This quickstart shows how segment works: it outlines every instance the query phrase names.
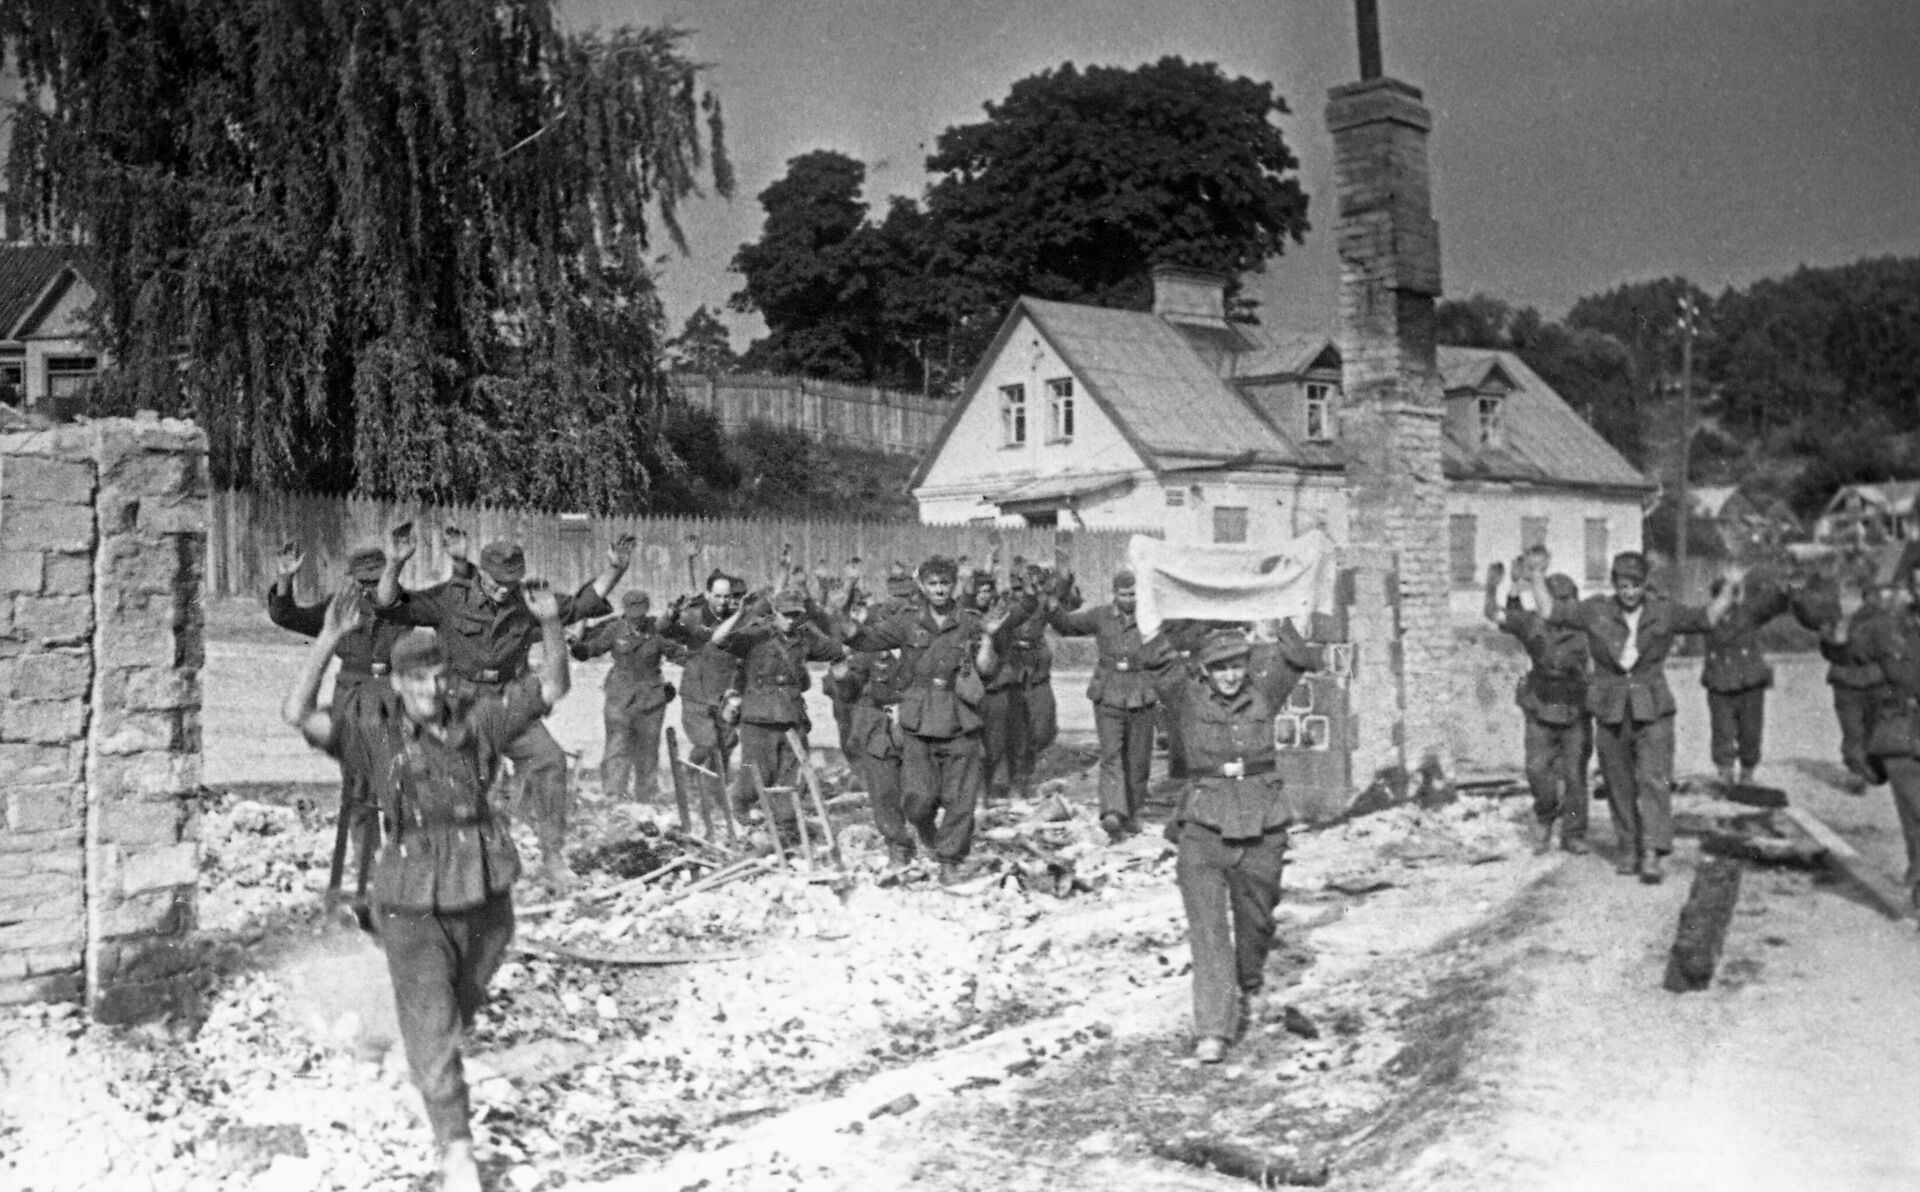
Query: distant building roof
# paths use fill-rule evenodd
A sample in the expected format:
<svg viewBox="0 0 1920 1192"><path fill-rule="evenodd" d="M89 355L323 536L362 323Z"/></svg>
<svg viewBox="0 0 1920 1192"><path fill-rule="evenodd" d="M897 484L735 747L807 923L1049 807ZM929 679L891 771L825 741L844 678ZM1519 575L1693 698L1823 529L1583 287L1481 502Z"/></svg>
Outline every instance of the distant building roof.
<svg viewBox="0 0 1920 1192"><path fill-rule="evenodd" d="M8 338L70 264L78 271L82 270L87 253L84 248L70 245L37 246L0 246L0 338Z"/></svg>
<svg viewBox="0 0 1920 1192"><path fill-rule="evenodd" d="M1827 508L1832 511L1845 505L1849 496L1856 497L1860 503L1896 514L1907 515L1914 511L1916 497L1920 497L1920 481L1890 481L1873 484L1854 484L1841 487L1829 502Z"/></svg>
<svg viewBox="0 0 1920 1192"><path fill-rule="evenodd" d="M1232 376L1235 380L1284 375L1300 375L1315 367L1317 362L1336 370L1341 366L1337 347L1330 337L1315 333L1279 330L1254 325L1236 327L1252 349L1240 354L1233 361Z"/></svg>
<svg viewBox="0 0 1920 1192"><path fill-rule="evenodd" d="M1496 365L1517 387L1505 396L1501 413L1502 432L1498 446L1474 448L1447 435L1443 444L1444 466L1448 476L1650 490L1655 487L1513 352L1443 346L1438 349L1438 364L1443 377L1476 378L1464 381L1462 387L1478 387Z"/></svg>
<svg viewBox="0 0 1920 1192"><path fill-rule="evenodd" d="M1736 486L1695 486L1690 491L1694 515L1714 519L1721 517L1729 502L1739 490Z"/></svg>

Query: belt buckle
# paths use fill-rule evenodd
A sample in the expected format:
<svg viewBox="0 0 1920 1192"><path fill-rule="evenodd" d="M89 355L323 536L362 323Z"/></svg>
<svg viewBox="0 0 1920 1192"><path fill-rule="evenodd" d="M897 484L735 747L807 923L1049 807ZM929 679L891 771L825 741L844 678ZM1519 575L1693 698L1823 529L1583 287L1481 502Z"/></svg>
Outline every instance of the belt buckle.
<svg viewBox="0 0 1920 1192"><path fill-rule="evenodd" d="M944 689L949 685L948 680L940 678L934 678L931 682L934 687L938 689Z"/></svg>
<svg viewBox="0 0 1920 1192"><path fill-rule="evenodd" d="M389 675L391 671L391 667L390 663L375 662L370 664L369 669L369 673L376 677L383 677Z"/></svg>
<svg viewBox="0 0 1920 1192"><path fill-rule="evenodd" d="M1131 665L1126 659L1120 659L1115 664L1115 670L1122 672L1126 672L1131 669Z"/></svg>

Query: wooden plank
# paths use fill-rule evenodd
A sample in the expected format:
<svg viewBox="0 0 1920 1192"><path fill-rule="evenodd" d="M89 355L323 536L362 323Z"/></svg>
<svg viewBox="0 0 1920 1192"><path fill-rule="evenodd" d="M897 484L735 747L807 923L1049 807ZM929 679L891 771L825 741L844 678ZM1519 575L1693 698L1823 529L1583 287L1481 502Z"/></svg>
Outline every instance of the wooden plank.
<svg viewBox="0 0 1920 1192"><path fill-rule="evenodd" d="M1738 897L1742 868L1739 862L1725 858L1714 858L1704 861L1695 872L1688 899L1682 908L1663 983L1665 989L1678 993L1703 990L1710 985L1724 943L1726 932Z"/></svg>
<svg viewBox="0 0 1920 1192"><path fill-rule="evenodd" d="M1787 821L1796 826L1821 847L1827 850L1829 862L1862 892L1881 913L1895 920L1912 918L1914 911L1909 893L1895 878L1873 865L1829 826L1801 806L1790 805L1783 810Z"/></svg>

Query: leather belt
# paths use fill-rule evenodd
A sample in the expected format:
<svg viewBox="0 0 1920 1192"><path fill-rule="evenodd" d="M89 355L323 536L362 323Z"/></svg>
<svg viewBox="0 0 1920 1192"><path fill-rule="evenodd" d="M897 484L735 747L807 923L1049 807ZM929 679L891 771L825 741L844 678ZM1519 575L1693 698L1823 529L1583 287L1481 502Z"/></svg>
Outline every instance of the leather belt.
<svg viewBox="0 0 1920 1192"><path fill-rule="evenodd" d="M1274 760L1243 762L1244 768L1241 774L1229 775L1223 772L1224 767L1213 767L1197 772L1198 776L1205 777L1241 778L1261 776L1273 772L1276 767Z"/></svg>
<svg viewBox="0 0 1920 1192"><path fill-rule="evenodd" d="M469 683L485 685L502 685L516 680L522 672L509 673L499 669L486 669L470 672L456 672L455 677Z"/></svg>

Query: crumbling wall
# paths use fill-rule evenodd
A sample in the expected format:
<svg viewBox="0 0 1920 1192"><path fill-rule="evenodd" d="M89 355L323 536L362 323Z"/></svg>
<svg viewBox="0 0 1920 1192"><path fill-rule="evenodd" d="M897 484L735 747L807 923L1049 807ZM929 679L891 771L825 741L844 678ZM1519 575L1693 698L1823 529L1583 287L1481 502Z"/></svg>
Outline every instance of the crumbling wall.
<svg viewBox="0 0 1920 1192"><path fill-rule="evenodd" d="M106 420L0 435L0 760L0 1001L80 998L103 1020L143 1017L171 1003L182 991L175 944L192 926L199 857L192 808L200 777L199 672L203 659L201 592L206 547L207 483L205 436L191 423L146 418Z"/></svg>

